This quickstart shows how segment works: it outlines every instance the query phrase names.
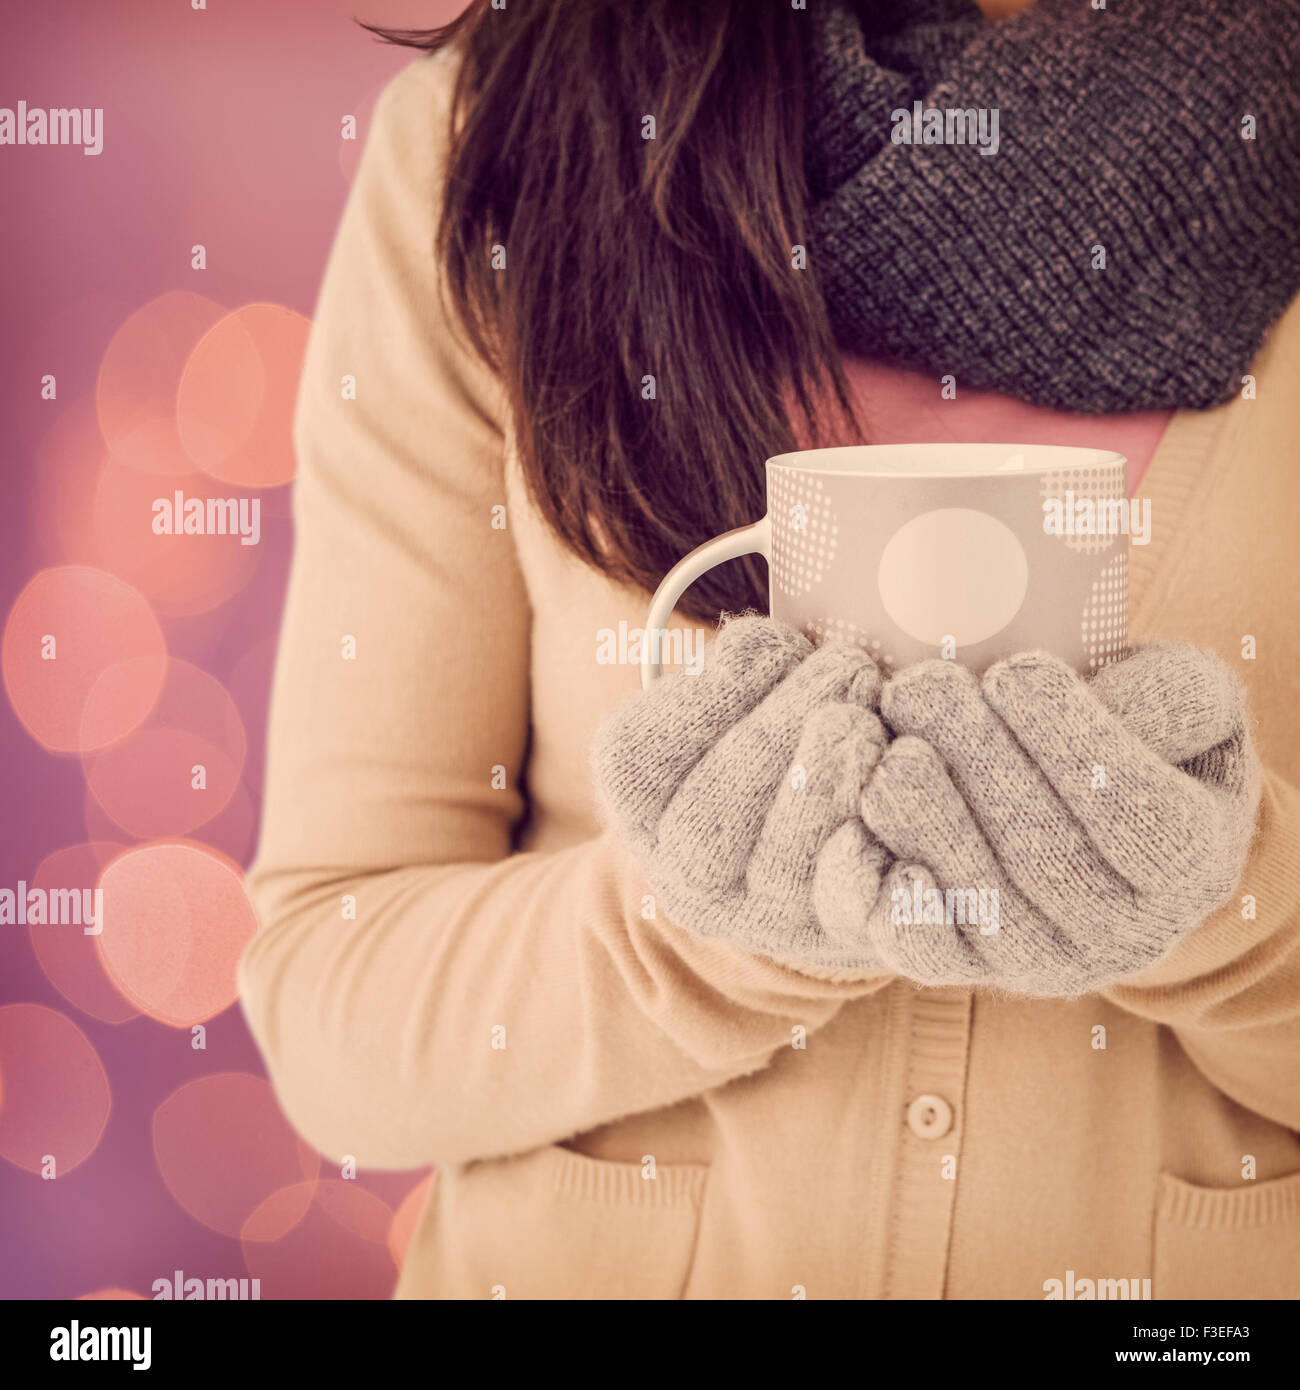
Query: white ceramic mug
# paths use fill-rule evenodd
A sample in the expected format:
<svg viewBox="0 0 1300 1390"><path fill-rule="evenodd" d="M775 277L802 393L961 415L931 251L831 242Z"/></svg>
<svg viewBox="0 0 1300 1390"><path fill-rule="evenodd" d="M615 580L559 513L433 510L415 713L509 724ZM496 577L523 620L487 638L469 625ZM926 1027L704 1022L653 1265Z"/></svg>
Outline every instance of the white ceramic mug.
<svg viewBox="0 0 1300 1390"><path fill-rule="evenodd" d="M860 643L888 672L926 657L949 656L979 672L1016 651L1047 649L1086 674L1127 654L1128 505L1126 459L1106 450L1007 444L911 444L835 448L779 454L766 462L768 512L762 519L704 543L675 565L657 588L647 617L641 669L643 687L662 674L658 641L685 589L711 567L744 554L761 553L769 565L769 614L819 641L835 635Z"/></svg>

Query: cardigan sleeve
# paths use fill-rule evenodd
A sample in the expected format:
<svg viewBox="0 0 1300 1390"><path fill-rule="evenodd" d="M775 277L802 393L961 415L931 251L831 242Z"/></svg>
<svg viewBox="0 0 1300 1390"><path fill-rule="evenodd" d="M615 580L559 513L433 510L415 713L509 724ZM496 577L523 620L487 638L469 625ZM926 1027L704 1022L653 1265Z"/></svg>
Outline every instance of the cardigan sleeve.
<svg viewBox="0 0 1300 1390"><path fill-rule="evenodd" d="M1275 1122L1300 1131L1300 791L1274 773L1265 774L1256 837L1235 896L1180 943L1164 960L1104 992L1112 1001L1129 1012L1170 1027L1197 1068L1227 1097Z"/></svg>
<svg viewBox="0 0 1300 1390"><path fill-rule="evenodd" d="M493 509L504 504L504 411L496 381L467 349L445 304L432 251L453 73L447 54L417 59L384 91L327 268L307 353L296 418L295 552L273 688L262 834L249 885L263 924L241 963L242 1005L286 1115L320 1150L378 1168L458 1162L527 1150L629 1115L666 1106L763 1067L796 1026L817 1029L850 997L884 985L886 978L820 979L641 915L645 885L619 845L605 834L558 854L511 853L529 732L530 609L509 529L492 528Z"/></svg>

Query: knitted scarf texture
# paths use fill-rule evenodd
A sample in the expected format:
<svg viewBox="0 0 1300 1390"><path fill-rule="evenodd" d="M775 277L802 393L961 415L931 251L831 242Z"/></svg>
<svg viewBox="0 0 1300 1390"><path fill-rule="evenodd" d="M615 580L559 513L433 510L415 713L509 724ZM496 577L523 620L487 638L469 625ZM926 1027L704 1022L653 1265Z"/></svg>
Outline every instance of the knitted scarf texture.
<svg viewBox="0 0 1300 1390"><path fill-rule="evenodd" d="M1211 407L1233 397L1271 325L1300 288L1300 5L1293 0L1107 0L1043 0L1006 21L987 21L969 0L809 0L813 31L806 161L814 215L810 256L841 347L866 357L956 377L958 385L1000 391L1043 407L1092 413Z"/></svg>

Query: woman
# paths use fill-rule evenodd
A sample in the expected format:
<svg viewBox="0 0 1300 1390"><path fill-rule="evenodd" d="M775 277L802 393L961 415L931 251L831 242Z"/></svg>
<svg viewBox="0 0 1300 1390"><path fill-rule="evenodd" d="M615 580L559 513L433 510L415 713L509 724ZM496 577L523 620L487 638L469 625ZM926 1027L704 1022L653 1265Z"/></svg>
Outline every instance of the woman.
<svg viewBox="0 0 1300 1390"><path fill-rule="evenodd" d="M244 1006L287 1115L317 1148L373 1167L438 1166L397 1290L402 1297L1053 1297L1151 1279L1155 1297L1300 1297L1300 748L1292 731L1297 553L1280 520L1300 507L1293 380L1300 362L1295 231L1297 101L1286 72L1295 7L1208 0L1176 8L1049 3L997 24L964 5L514 4L476 2L410 66L383 96L319 303L298 414L297 548L274 695L265 824L251 883L265 924L243 963ZM635 664L604 661L609 634L639 629L650 587L692 544L762 514L761 460L798 444L929 437L1083 443L1124 451L1153 506L1154 543L1133 553L1132 633L1152 645L1087 687L1048 667L1019 667L1011 695L929 662L885 682L863 655L820 649L756 616L727 623L703 667L639 696ZM1011 953L972 957L959 940L890 938L861 904L861 957L851 969L818 961L827 885L841 896L876 846L879 867L943 874L945 857L971 850L1012 867L1025 900L1056 908L1049 924L1007 923ZM999 111L999 152L895 144L891 115L915 102ZM1048 798L1056 750L1102 743L1127 789L1097 820ZM683 626L764 604L764 575L735 563L689 591ZM756 938L751 866L759 849L785 873L790 936ZM817 824L764 842L794 757L806 761ZM749 767L714 756L760 705L778 737ZM823 853L837 833L860 850L829 869ZM1124 898L1103 893L1118 857Z"/></svg>

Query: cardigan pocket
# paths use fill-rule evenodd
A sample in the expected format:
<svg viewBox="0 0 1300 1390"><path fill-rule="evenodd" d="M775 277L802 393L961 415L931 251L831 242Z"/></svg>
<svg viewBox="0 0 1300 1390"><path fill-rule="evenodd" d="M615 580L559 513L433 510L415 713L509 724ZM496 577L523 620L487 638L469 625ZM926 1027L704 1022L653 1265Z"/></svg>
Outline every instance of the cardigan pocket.
<svg viewBox="0 0 1300 1390"><path fill-rule="evenodd" d="M441 1173L433 1224L429 1297L531 1299L676 1299L682 1296L693 1260L708 1165L619 1162L592 1158L560 1144L506 1159L477 1162Z"/></svg>
<svg viewBox="0 0 1300 1390"><path fill-rule="evenodd" d="M1157 1299L1229 1299L1290 1300L1300 1298L1300 1175L1300 1171L1275 1179L1224 1189L1201 1187L1163 1172L1158 1178L1152 1295Z"/></svg>

